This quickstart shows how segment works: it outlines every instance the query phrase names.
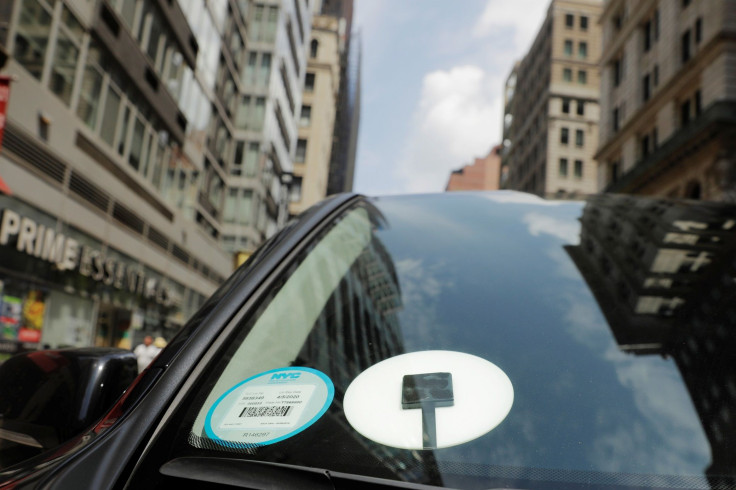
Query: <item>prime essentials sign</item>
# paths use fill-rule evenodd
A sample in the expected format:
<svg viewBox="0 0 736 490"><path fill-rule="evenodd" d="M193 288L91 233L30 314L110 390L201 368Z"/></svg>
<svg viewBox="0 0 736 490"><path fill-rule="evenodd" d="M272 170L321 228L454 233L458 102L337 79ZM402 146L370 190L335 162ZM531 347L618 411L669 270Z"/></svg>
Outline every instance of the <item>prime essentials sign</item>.
<svg viewBox="0 0 736 490"><path fill-rule="evenodd" d="M155 278L147 278L141 270L121 261L106 257L101 251L89 246L82 245L76 240L17 213L9 209L4 209L0 224L0 246L11 246L15 241L15 248L20 252L55 264L59 270L76 270L82 275L109 286L132 293L168 306L173 303L173 298L161 281Z"/></svg>

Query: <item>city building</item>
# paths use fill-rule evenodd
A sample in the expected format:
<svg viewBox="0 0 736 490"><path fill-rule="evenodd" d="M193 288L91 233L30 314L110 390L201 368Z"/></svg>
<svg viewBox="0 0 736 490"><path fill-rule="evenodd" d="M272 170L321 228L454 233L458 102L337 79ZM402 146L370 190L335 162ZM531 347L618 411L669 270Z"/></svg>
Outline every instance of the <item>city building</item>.
<svg viewBox="0 0 736 490"><path fill-rule="evenodd" d="M220 58L220 66L216 79L223 85L219 92L223 107L212 121L209 141L224 157L226 193L222 215L222 244L224 249L242 259L250 253L264 240L274 234L288 219L289 184L294 170L294 157L298 149L298 121L301 117L302 95L307 67L307 58L314 4L305 0L283 0L275 2L244 1L234 2L220 1L228 7L223 34L223 54L234 50L233 57L244 56L242 67L229 61L228 57ZM188 12L190 21L194 26L199 18L196 12ZM182 0L181 5L196 3ZM242 15L232 15L236 10Z"/></svg>
<svg viewBox="0 0 736 490"><path fill-rule="evenodd" d="M312 21L312 36L309 47L309 54L303 96L294 164L293 177L291 184L289 209L290 215L297 215L309 207L327 197L327 187L329 174L338 95L340 87L341 45L343 38L340 30L344 25L340 18L330 15L316 14Z"/></svg>
<svg viewBox="0 0 736 490"><path fill-rule="evenodd" d="M501 153L502 157L501 174L500 186L506 189L508 181L508 160L506 157L511 146L511 128L514 110L513 108L515 89L516 91L517 72L520 64L516 62L505 82L504 89L504 114L502 124L502 149Z"/></svg>
<svg viewBox="0 0 736 490"><path fill-rule="evenodd" d="M602 194L588 198L581 219L580 244L564 246L588 285L607 321L619 349L627 354L639 356L655 355L664 359L672 359L679 371L710 446L712 462L704 469L713 489L735 484L729 473L736 453L730 441L736 429L736 420L732 415L736 409L736 371L731 354L736 347L736 338L731 327L734 321L733 297L736 269L730 252L736 244L735 221L736 208L714 203L704 203L697 207L667 199L648 199Z"/></svg>
<svg viewBox="0 0 736 490"><path fill-rule="evenodd" d="M335 120L327 194L332 194L352 191L361 107L361 34L352 32L352 24L354 5L354 0L323 0L320 10L323 15L329 15L342 20L340 29L341 37L340 88L338 94L337 111Z"/></svg>
<svg viewBox="0 0 736 490"><path fill-rule="evenodd" d="M604 191L699 199L732 200L736 195L736 117L736 86L733 67L736 60L736 48L732 40L735 32L736 2L729 0L632 1L626 0L607 0L601 17L604 45L601 61L602 71L600 144L596 157L599 163L599 187Z"/></svg>
<svg viewBox="0 0 736 490"><path fill-rule="evenodd" d="M498 145L493 147L487 156L482 158L476 158L473 164L465 166L457 170L452 171L445 189L447 191L496 190L500 189L501 168L501 161L502 145Z"/></svg>
<svg viewBox="0 0 736 490"><path fill-rule="evenodd" d="M597 166L593 157L598 146L599 92L599 57L601 50L601 30L597 21L602 9L602 0L552 0L545 19L529 51L508 78L506 90L515 80L511 105L505 109L505 123L510 115L509 127L504 138L504 143L508 142L504 163L508 170L506 188L524 191L547 197L559 197L595 193L597 184Z"/></svg>
<svg viewBox="0 0 736 490"><path fill-rule="evenodd" d="M217 225L224 189L223 151L209 151L207 138L212 106L206 94L214 90L220 43L215 27L227 18L227 4L214 2L199 12L200 22L193 30L177 2L130 0L12 0L0 4L0 44L4 62L0 74L12 77L9 99L3 100L5 125L0 154L0 175L8 187L0 197L0 302L1 352L8 353L45 346L133 345L147 332L170 338L232 271L231 257L221 250Z"/></svg>

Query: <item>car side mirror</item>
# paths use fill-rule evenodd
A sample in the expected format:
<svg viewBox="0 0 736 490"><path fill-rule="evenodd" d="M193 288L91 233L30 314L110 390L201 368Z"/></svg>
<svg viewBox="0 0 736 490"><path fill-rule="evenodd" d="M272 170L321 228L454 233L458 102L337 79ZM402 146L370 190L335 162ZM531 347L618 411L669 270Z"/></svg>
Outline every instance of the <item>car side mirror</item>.
<svg viewBox="0 0 736 490"><path fill-rule="evenodd" d="M0 469L26 459L36 447L35 453L55 447L81 433L104 415L138 375L136 358L131 351L112 348L79 348L28 352L12 357L0 366Z"/></svg>

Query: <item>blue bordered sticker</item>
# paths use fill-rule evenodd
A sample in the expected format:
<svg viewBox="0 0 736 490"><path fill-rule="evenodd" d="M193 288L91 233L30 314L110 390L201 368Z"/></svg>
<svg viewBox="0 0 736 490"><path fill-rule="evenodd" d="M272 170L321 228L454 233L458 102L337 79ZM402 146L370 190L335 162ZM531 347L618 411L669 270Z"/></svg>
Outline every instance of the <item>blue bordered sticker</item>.
<svg viewBox="0 0 736 490"><path fill-rule="evenodd" d="M314 369L303 367L292 367L270 370L251 377L234 386L220 396L207 413L205 427L207 437L224 446L236 448L246 448L276 443L295 435L312 425L326 412L334 397L334 386L331 380L323 373Z"/></svg>

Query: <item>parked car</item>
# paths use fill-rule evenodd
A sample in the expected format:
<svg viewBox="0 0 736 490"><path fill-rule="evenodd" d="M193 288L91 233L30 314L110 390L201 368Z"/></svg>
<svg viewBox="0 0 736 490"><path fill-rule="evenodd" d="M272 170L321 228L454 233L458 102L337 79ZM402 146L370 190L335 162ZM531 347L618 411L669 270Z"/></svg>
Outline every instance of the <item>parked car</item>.
<svg viewBox="0 0 736 490"><path fill-rule="evenodd" d="M269 240L214 294L106 414L88 428L0 471L0 487L77 489L152 488L620 488L736 488L736 376L735 349L736 206L613 195L594 196L583 202L547 201L531 195L504 191L376 198L347 195L334 197L316 206ZM11 421L1 418L0 439Z"/></svg>

